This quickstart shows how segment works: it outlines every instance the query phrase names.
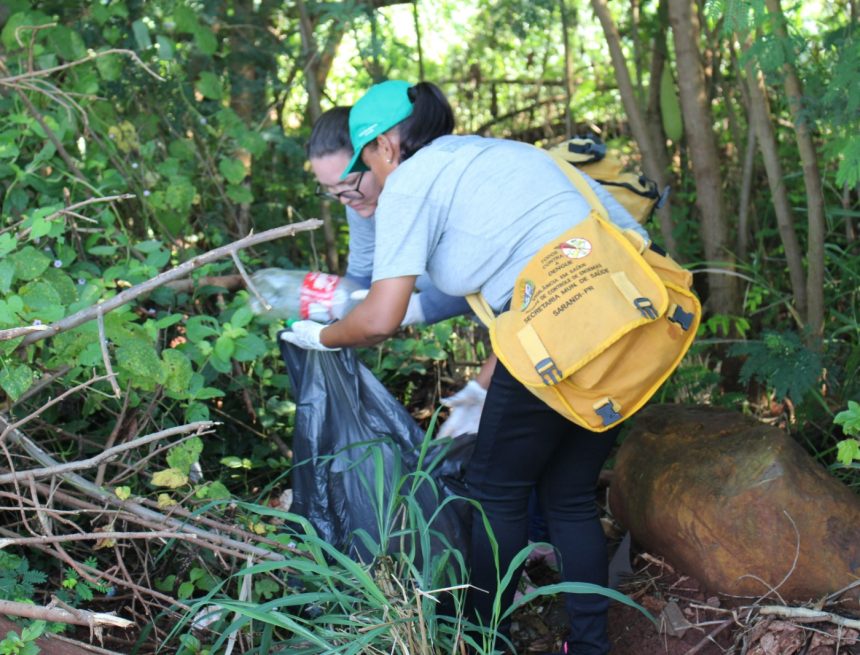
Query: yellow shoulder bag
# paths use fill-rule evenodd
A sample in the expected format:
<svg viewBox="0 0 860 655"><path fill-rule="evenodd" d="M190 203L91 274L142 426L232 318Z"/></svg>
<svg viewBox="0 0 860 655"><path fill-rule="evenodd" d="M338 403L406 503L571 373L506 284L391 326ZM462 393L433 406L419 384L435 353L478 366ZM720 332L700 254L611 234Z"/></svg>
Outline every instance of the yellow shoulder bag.
<svg viewBox="0 0 860 655"><path fill-rule="evenodd" d="M622 231L609 221L605 208L577 169L551 154L579 192L591 203L592 210L587 218L543 247L524 268L515 283L510 309L496 317L480 293L466 297L478 317L489 327L493 350L511 374L552 408L575 423L595 432L603 432L636 413L676 368L691 345L701 318L701 304L691 291L692 275L669 257L651 248L637 232Z"/></svg>

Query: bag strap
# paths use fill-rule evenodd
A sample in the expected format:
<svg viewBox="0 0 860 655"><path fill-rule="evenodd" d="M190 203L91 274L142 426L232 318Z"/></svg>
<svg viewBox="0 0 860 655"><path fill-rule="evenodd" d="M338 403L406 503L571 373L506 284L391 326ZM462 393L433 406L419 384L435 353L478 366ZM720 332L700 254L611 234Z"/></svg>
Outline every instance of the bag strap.
<svg viewBox="0 0 860 655"><path fill-rule="evenodd" d="M485 326L489 328L495 319L495 314L489 304L480 291L475 293L470 294L465 297L472 310L476 316Z"/></svg>
<svg viewBox="0 0 860 655"><path fill-rule="evenodd" d="M597 196L593 188L589 185L581 171L573 165L557 154L543 150L548 154L565 174L576 189L589 203L592 208L605 220L609 220L609 216L607 210Z"/></svg>

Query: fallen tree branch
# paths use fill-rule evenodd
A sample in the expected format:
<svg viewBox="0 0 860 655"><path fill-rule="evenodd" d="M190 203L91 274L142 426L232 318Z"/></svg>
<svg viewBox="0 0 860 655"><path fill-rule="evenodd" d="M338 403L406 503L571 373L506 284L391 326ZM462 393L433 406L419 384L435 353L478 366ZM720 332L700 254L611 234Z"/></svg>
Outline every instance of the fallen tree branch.
<svg viewBox="0 0 860 655"><path fill-rule="evenodd" d="M169 539L190 540L194 541L198 539L198 535L168 531L124 532L115 532L95 532L79 534L49 535L33 537L7 538L0 538L0 550L10 546L28 546L36 544L57 543L64 543L70 541L137 539Z"/></svg>
<svg viewBox="0 0 860 655"><path fill-rule="evenodd" d="M825 621L842 627L860 630L860 620L856 619L851 619L829 612L802 607L772 606L764 606L759 608L759 613L763 615L775 616L792 619L799 622L814 622Z"/></svg>
<svg viewBox="0 0 860 655"><path fill-rule="evenodd" d="M189 424L171 428L147 435L107 449L100 453L88 459L63 463L59 463L41 468L22 471L17 471L0 475L0 484L5 484L13 481L28 479L33 480L62 474L77 470L92 468L102 462L110 459L122 452L173 436L196 431L196 435L203 435L219 423L211 421L199 421Z"/></svg>
<svg viewBox="0 0 860 655"><path fill-rule="evenodd" d="M59 608L33 605L25 603L5 600L0 600L0 614L23 617L40 620L92 627L97 626L107 626L127 629L135 625L134 622L109 613L103 613L80 610L71 611Z"/></svg>
<svg viewBox="0 0 860 655"><path fill-rule="evenodd" d="M96 305L85 308L48 326L44 330L26 335L19 346L24 347L35 342L74 328L95 318L100 310L105 314L141 296L149 294L155 289L170 282L187 277L193 270L227 256L231 256L236 251L287 236L292 236L300 232L316 229L322 225L322 221L316 218L276 228L252 235L194 257L176 267L140 284L134 286ZM20 328L0 331L0 341L20 336Z"/></svg>

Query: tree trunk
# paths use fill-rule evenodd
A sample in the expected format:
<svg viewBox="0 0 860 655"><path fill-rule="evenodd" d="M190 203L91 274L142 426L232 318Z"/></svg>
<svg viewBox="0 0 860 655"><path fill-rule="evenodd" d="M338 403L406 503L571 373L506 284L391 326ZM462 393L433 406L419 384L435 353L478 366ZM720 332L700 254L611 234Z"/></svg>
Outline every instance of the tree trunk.
<svg viewBox="0 0 860 655"><path fill-rule="evenodd" d="M620 35L609 12L606 0L591 0L592 7L602 26L608 46L618 86L632 132L642 154L643 168L646 174L654 179L661 189L669 185L668 168L668 159L664 146L653 138L638 103L621 45ZM659 212L661 232L665 247L670 254L677 255L677 247L674 237L674 228L668 204ZM659 84L659 81L650 80L652 84Z"/></svg>
<svg viewBox="0 0 860 655"><path fill-rule="evenodd" d="M672 27L676 54L680 99L686 139L689 145L691 162L696 185L696 202L701 218L701 233L706 259L711 262L724 262L730 273L735 268L729 241L729 230L723 207L723 193L719 159L713 127L713 121L707 101L704 73L698 55L699 22L689 0L668 0L669 18ZM738 315L740 308L737 278L729 274L710 273L708 278L710 311L716 314Z"/></svg>
<svg viewBox="0 0 860 655"><path fill-rule="evenodd" d="M420 25L418 6L417 0L413 0L412 5L413 19L416 38L417 53L419 73L418 77L419 81L424 81L424 63Z"/></svg>
<svg viewBox="0 0 860 655"><path fill-rule="evenodd" d="M573 83L573 58L570 46L570 22L568 13L567 0L559 0L564 53L564 76L565 98L565 132L566 138L572 138L572 117L571 113L572 99L574 90Z"/></svg>
<svg viewBox="0 0 860 655"><path fill-rule="evenodd" d="M817 161L817 154L806 119L802 114L803 96L802 85L792 64L788 60L784 65L784 84L794 124L794 128L800 156L807 199L808 226L807 263L807 310L806 321L812 339L816 340L822 335L824 324L824 251L825 229L824 202L822 183ZM766 5L772 17L777 36L786 44L790 43L785 25L785 19L782 12L780 0L766 0Z"/></svg>
<svg viewBox="0 0 860 655"><path fill-rule="evenodd" d="M299 23L303 47L304 59L307 63L305 69L305 77L308 96L308 113L313 124L322 114L321 100L322 96L322 88L319 82L318 75L320 60L313 31L313 23L303 0L297 0L296 4L299 11ZM330 271L339 273L339 259L336 244L336 235L329 202L325 201L321 205L321 218L323 222L323 231L325 243L325 253L326 263Z"/></svg>
<svg viewBox="0 0 860 655"><path fill-rule="evenodd" d="M778 144L771 120L763 74L754 68L751 59L747 57L745 66L750 108L750 120L756 131L756 136L763 159L775 212L779 233L786 255L789 277L796 309L801 316L805 316L807 310L806 281L802 263L803 256L794 226L791 207L784 181L784 174L778 152Z"/></svg>
<svg viewBox="0 0 860 655"><path fill-rule="evenodd" d="M739 201L738 214L737 255L739 261L748 261L749 239L751 232L749 223L750 207L750 202L752 194L752 184L754 173L754 164L756 145L755 129L751 122L748 129L741 178L741 189Z"/></svg>

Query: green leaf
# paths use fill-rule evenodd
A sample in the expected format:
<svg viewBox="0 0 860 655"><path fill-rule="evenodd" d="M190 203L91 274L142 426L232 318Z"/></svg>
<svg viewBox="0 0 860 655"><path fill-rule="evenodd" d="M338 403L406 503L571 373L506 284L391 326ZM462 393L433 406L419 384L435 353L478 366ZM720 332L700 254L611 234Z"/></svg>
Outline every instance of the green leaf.
<svg viewBox="0 0 860 655"><path fill-rule="evenodd" d="M22 364L17 366L8 366L0 371L0 385L12 401L16 401L31 387L33 380L33 373L27 365Z"/></svg>
<svg viewBox="0 0 860 655"><path fill-rule="evenodd" d="M165 373L164 385L166 389L178 395L183 396L188 392L190 382L193 372L191 363L185 354L175 349L167 349L162 352L163 369Z"/></svg>
<svg viewBox="0 0 860 655"><path fill-rule="evenodd" d="M169 468L155 473L152 477L152 483L156 486L161 487L165 487L173 489L184 486L188 481L187 475L177 468Z"/></svg>
<svg viewBox="0 0 860 655"><path fill-rule="evenodd" d="M254 361L264 356L268 351L267 343L257 335L252 333L235 340L235 349L233 353L233 358L241 362Z"/></svg>
<svg viewBox="0 0 860 655"><path fill-rule="evenodd" d="M26 281L33 280L39 277L51 264L51 258L44 253L29 245L10 256L11 261L15 264L15 274L17 278Z"/></svg>
<svg viewBox="0 0 860 655"><path fill-rule="evenodd" d="M186 323L186 335L190 342L195 343L202 341L211 336L216 336L220 334L220 326L216 319L210 316L199 315L190 317Z"/></svg>
<svg viewBox="0 0 860 655"><path fill-rule="evenodd" d="M231 158L225 158L220 161L218 165L219 170L228 182L232 184L239 184L246 178L246 172L244 164L239 160Z"/></svg>
<svg viewBox="0 0 860 655"><path fill-rule="evenodd" d="M660 82L660 107L663 125L666 136L674 142L678 142L681 138L683 131L683 126L680 103L676 93L674 80L669 65L664 65Z"/></svg>
<svg viewBox="0 0 860 655"><path fill-rule="evenodd" d="M13 140L3 138L5 139L0 140L0 159L13 159L17 158L21 151Z"/></svg>
<svg viewBox="0 0 860 655"><path fill-rule="evenodd" d="M217 339L214 346L214 354L219 358L225 362L228 362L232 356L235 349L235 343L233 339L226 335L222 334Z"/></svg>
<svg viewBox="0 0 860 655"><path fill-rule="evenodd" d="M174 56L174 45L172 40L162 35L157 35L156 39L158 56L160 60L168 61L172 60Z"/></svg>
<svg viewBox="0 0 860 655"><path fill-rule="evenodd" d="M189 404L185 411L185 421L189 423L201 421L209 420L210 416L208 407L202 403L197 402Z"/></svg>
<svg viewBox="0 0 860 655"><path fill-rule="evenodd" d="M860 460L860 442L856 439L853 438L840 441L837 445L838 450L837 459L841 464L849 465L856 460Z"/></svg>
<svg viewBox="0 0 860 655"><path fill-rule="evenodd" d="M225 396L225 394L222 390L212 387L203 387L196 392L192 397L196 400L202 400Z"/></svg>
<svg viewBox="0 0 860 655"><path fill-rule="evenodd" d="M213 55L217 50L217 40L212 30L204 26L198 26L194 31L194 39L198 49L205 55Z"/></svg>
<svg viewBox="0 0 860 655"><path fill-rule="evenodd" d="M0 299L0 324L15 325L19 325L21 321L21 315L24 309L24 304L20 297L16 295L8 296L5 300Z"/></svg>
<svg viewBox="0 0 860 655"><path fill-rule="evenodd" d="M65 60L71 61L83 58L87 55L87 51L86 46L81 36L73 30L63 25L60 25L50 31L49 40L57 54Z"/></svg>
<svg viewBox="0 0 860 655"><path fill-rule="evenodd" d="M188 439L170 448L166 458L167 463L173 468L178 470L187 475L194 463L198 462L203 449L203 443L201 439L195 436Z"/></svg>
<svg viewBox="0 0 860 655"><path fill-rule="evenodd" d="M38 318L45 322L51 322L63 318L65 306L60 295L56 290L54 286L44 281L35 281L22 286L19 290L19 295L24 304L24 308L28 316L32 318Z"/></svg>
<svg viewBox="0 0 860 655"><path fill-rule="evenodd" d="M250 204L254 199L252 192L244 186L234 185L230 185L227 189L227 195L230 199L239 204Z"/></svg>
<svg viewBox="0 0 860 655"><path fill-rule="evenodd" d="M177 597L181 600L185 600L191 597L194 591L194 586L193 582L183 582L179 587L177 593Z"/></svg>
<svg viewBox="0 0 860 655"><path fill-rule="evenodd" d="M151 388L164 382L165 374L164 368L153 344L134 338L123 343L116 349L116 356L119 367L129 374L131 379L144 388Z"/></svg>
<svg viewBox="0 0 860 655"><path fill-rule="evenodd" d="M144 51L152 47L152 42L149 30L147 26L141 19L132 22L132 30L139 51Z"/></svg>
<svg viewBox="0 0 860 655"><path fill-rule="evenodd" d="M198 21L195 12L189 7L185 5L179 5L174 11L173 16L177 32L191 34L198 28Z"/></svg>
<svg viewBox="0 0 860 655"><path fill-rule="evenodd" d="M38 26L52 23L52 18L43 13L34 11L25 11L11 15L6 22L0 35L0 40L7 51L13 51L21 49L23 45L29 42L34 31L30 29L18 29L27 26ZM21 45L17 40L21 39Z"/></svg>
<svg viewBox="0 0 860 655"><path fill-rule="evenodd" d="M131 495L131 491L130 487L126 486L115 487L115 495L121 500L127 500Z"/></svg>
<svg viewBox="0 0 860 655"><path fill-rule="evenodd" d="M107 245L101 245L99 246L94 246L88 249L88 253L93 255L102 256L110 256L116 253L117 249L115 246Z"/></svg>
<svg viewBox="0 0 860 655"><path fill-rule="evenodd" d="M204 70L200 75L195 87L205 98L213 100L218 100L222 98L223 94L223 90L220 78L211 72Z"/></svg>
<svg viewBox="0 0 860 655"><path fill-rule="evenodd" d="M850 436L856 436L860 435L860 404L853 400L849 400L847 409L840 412L834 417L834 423L842 426L844 433Z"/></svg>

